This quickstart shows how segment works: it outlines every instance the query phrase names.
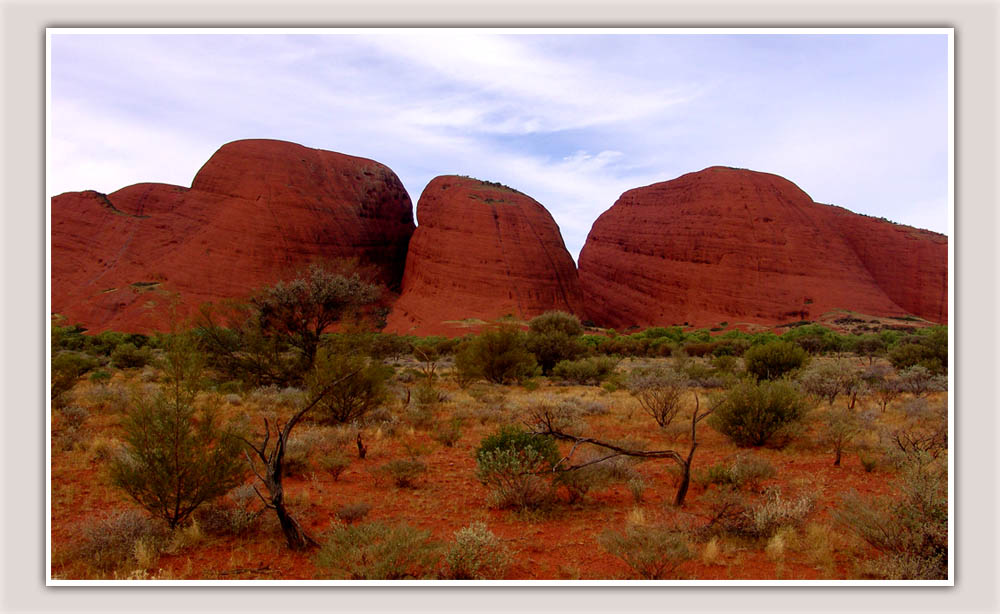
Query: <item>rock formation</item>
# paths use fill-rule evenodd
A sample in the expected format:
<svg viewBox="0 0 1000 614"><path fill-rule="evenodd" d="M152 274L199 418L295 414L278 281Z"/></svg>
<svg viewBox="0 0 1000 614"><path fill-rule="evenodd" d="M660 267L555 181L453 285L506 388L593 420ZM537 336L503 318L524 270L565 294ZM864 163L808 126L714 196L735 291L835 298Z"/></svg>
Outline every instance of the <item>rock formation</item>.
<svg viewBox="0 0 1000 614"><path fill-rule="evenodd" d="M775 175L725 167L711 167L673 180L627 191L594 224L579 258L579 275L589 315L599 324L616 327L684 324L703 326L741 322L768 324L810 319L835 309L845 309L869 315L886 316L913 314L939 323L947 320L947 238L941 235L858 215L836 207L818 204L791 182Z"/></svg>
<svg viewBox="0 0 1000 614"><path fill-rule="evenodd" d="M403 333L461 335L470 332L460 320L491 321L507 315L525 319L556 309L581 314L583 307L575 265L563 242L557 225L543 206L524 194L501 185L458 176L440 176L431 181L422 193L417 206L418 226L412 237L402 284L402 293L389 317L387 330Z"/></svg>
<svg viewBox="0 0 1000 614"><path fill-rule="evenodd" d="M407 245L414 228L411 201L397 177L387 166L365 159L273 140L246 140L229 143L218 150L198 172L190 189L164 184L137 184L106 195L92 191L64 193L51 199L51 310L65 316L67 323L81 323L92 331L109 330L143 332L166 329L171 318L189 315L201 302L244 297L255 289L290 276L309 263L354 258L375 266L386 285L398 288L404 265ZM167 314L169 302L175 301L175 317Z"/></svg>

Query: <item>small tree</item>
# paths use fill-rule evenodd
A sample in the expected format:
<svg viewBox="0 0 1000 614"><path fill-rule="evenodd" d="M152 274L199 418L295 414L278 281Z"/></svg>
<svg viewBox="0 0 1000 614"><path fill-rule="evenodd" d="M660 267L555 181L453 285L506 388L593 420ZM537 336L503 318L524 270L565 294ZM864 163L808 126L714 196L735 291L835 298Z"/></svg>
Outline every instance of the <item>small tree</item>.
<svg viewBox="0 0 1000 614"><path fill-rule="evenodd" d="M837 396L841 394L847 395L848 408L853 409L858 399L868 388L859 368L847 360L840 359L821 363L812 366L800 375L799 382L805 391L820 398L825 398L832 407Z"/></svg>
<svg viewBox="0 0 1000 614"><path fill-rule="evenodd" d="M765 344L753 346L744 353L745 371L760 380L775 380L787 373L806 365L809 358L808 353L796 343L783 341L778 341Z"/></svg>
<svg viewBox="0 0 1000 614"><path fill-rule="evenodd" d="M831 446L835 454L834 466L839 467L841 463L842 455L861 431L861 426L855 413L849 409L830 410L823 417L821 436L822 443Z"/></svg>
<svg viewBox="0 0 1000 614"><path fill-rule="evenodd" d="M332 381L340 381L323 398L318 407L324 419L336 423L349 423L362 417L381 403L386 397L386 383L391 375L391 369L382 364L360 356L333 354L321 350L318 355L314 369L307 378L307 385L312 394L317 394Z"/></svg>
<svg viewBox="0 0 1000 614"><path fill-rule="evenodd" d="M312 367L318 348L321 334L332 325L347 318L360 315L363 308L376 302L381 294L381 287L363 280L355 265L341 265L342 272L328 270L315 264L310 266L305 275L288 282L281 282L260 291L250 301L257 310L262 329L287 337L290 343L302 353L304 371Z"/></svg>
<svg viewBox="0 0 1000 614"><path fill-rule="evenodd" d="M669 369L638 369L631 372L626 385L630 393L635 396L645 411L650 414L660 427L664 428L670 424L681 408L680 400L688 385L688 381L685 376Z"/></svg>
<svg viewBox="0 0 1000 614"><path fill-rule="evenodd" d="M171 338L163 367L167 381L164 388L149 396L139 397L124 419L125 445L123 453L112 460L110 471L112 483L151 513L163 519L172 529L182 523L202 504L224 494L242 482L245 471L240 455L242 444L232 429L219 427L213 411L209 408L198 410L192 404L199 387L202 364L201 356L189 336L176 335Z"/></svg>

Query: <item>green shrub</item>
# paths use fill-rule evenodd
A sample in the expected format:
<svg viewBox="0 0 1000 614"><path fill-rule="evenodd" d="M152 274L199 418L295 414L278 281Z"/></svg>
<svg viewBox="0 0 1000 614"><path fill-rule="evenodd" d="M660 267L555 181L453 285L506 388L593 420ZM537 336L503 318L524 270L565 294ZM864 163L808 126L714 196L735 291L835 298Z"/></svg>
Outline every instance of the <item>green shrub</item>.
<svg viewBox="0 0 1000 614"><path fill-rule="evenodd" d="M316 566L322 570L329 579L368 580L386 580L425 579L433 575L435 565L440 557L440 545L431 540L430 531L412 528L405 524L387 525L380 522L374 522L361 525L338 527L330 533L315 557Z"/></svg>
<svg viewBox="0 0 1000 614"><path fill-rule="evenodd" d="M112 376L110 372L104 369L98 369L90 373L89 381L96 384L102 384L106 383L110 381Z"/></svg>
<svg viewBox="0 0 1000 614"><path fill-rule="evenodd" d="M934 374L946 373L948 366L948 344L946 327L934 327L923 335L909 337L891 348L888 353L888 358L896 369L901 370L919 365Z"/></svg>
<svg viewBox="0 0 1000 614"><path fill-rule="evenodd" d="M687 390L689 382L687 377L671 369L657 368L637 369L630 372L625 384L629 391L639 402L642 407L656 422L662 428L668 426L674 419L681 408L681 398Z"/></svg>
<svg viewBox="0 0 1000 614"><path fill-rule="evenodd" d="M641 578L653 580L673 577L679 565L695 557L688 546L688 538L687 534L674 528L647 526L628 526L623 534L606 529L598 538L599 544L609 553L625 561Z"/></svg>
<svg viewBox="0 0 1000 614"><path fill-rule="evenodd" d="M534 434L512 426L505 426L495 433L484 438L475 452L477 479L491 489L489 503L496 508L535 508L544 506L550 499L551 493L549 483L537 474L550 470L559 457L555 442L550 438Z"/></svg>
<svg viewBox="0 0 1000 614"><path fill-rule="evenodd" d="M386 383L391 376L391 369L380 363L361 356L333 354L321 349L316 358L314 370L307 379L307 384L312 394L316 394L326 388L329 384L349 375L346 380L339 382L320 402L317 408L322 419L334 423L349 423L359 419L383 402L387 393Z"/></svg>
<svg viewBox="0 0 1000 614"><path fill-rule="evenodd" d="M334 481L338 481L340 476L350 465L350 459L344 452L337 451L329 455L322 457L319 462L322 469L332 476Z"/></svg>
<svg viewBox="0 0 1000 614"><path fill-rule="evenodd" d="M98 366L99 362L93 357L83 353L70 351L64 351L53 356L51 363L51 379L50 394L53 401L59 401L64 394L73 388L81 376Z"/></svg>
<svg viewBox="0 0 1000 614"><path fill-rule="evenodd" d="M146 366L152 360L152 352L147 348L137 348L133 343L122 343L116 347L111 353L111 364L115 367L120 369L139 368Z"/></svg>
<svg viewBox="0 0 1000 614"><path fill-rule="evenodd" d="M414 458L408 459L399 459L391 461L382 466L380 470L391 478L393 482L397 487L404 488L412 488L416 486L417 479L427 471L427 466L424 462Z"/></svg>
<svg viewBox="0 0 1000 614"><path fill-rule="evenodd" d="M531 320L529 324L529 332L527 338L527 348L535 357L544 374L549 374L557 364L562 361L575 359L586 350L580 338L583 332L583 328L576 316L565 312L557 311L549 311Z"/></svg>
<svg viewBox="0 0 1000 614"><path fill-rule="evenodd" d="M457 351L455 359L455 368L460 381L468 383L476 379L483 378L493 383L504 384L529 378L535 373L537 365L534 357L526 348L526 334L512 326L502 326L495 329L486 331L466 343Z"/></svg>
<svg viewBox="0 0 1000 614"><path fill-rule="evenodd" d="M619 361L612 357L602 356L594 356L572 361L565 360L558 363L552 371L553 376L575 383L583 385L591 384L597 385L612 375Z"/></svg>
<svg viewBox="0 0 1000 614"><path fill-rule="evenodd" d="M774 466L762 458L749 454L740 453L728 460L706 468L697 481L702 483L729 486L739 489L745 487L752 490L758 489L762 481L773 477L777 474Z"/></svg>
<svg viewBox="0 0 1000 614"><path fill-rule="evenodd" d="M432 438L446 447L453 447L456 442L461 438L461 420L453 419L451 421L438 423L431 434Z"/></svg>
<svg viewBox="0 0 1000 614"><path fill-rule="evenodd" d="M731 438L737 446L761 446L771 443L779 444L790 434L790 430L805 416L807 409L801 394L793 384L785 381L743 381L728 392L708 419L709 426Z"/></svg>
<svg viewBox="0 0 1000 614"><path fill-rule="evenodd" d="M760 380L774 380L789 372L802 367L808 362L808 354L803 348L794 343L781 341L750 347L744 354L745 371Z"/></svg>
<svg viewBox="0 0 1000 614"><path fill-rule="evenodd" d="M509 548L481 522L476 522L454 533L455 538L445 555L442 575L444 579L465 580L483 580L502 579L505 571L513 559Z"/></svg>
<svg viewBox="0 0 1000 614"><path fill-rule="evenodd" d="M880 579L907 580L948 579L948 513L947 470L945 465L925 462L909 462L895 486L896 495L889 497L866 498L853 491L843 496L833 514L835 521L846 527L878 551L879 558L862 566L862 570L866 575Z"/></svg>
<svg viewBox="0 0 1000 614"><path fill-rule="evenodd" d="M347 524L350 525L366 517L372 508L372 505L366 502L357 502L344 505L338 508L335 515L338 519Z"/></svg>

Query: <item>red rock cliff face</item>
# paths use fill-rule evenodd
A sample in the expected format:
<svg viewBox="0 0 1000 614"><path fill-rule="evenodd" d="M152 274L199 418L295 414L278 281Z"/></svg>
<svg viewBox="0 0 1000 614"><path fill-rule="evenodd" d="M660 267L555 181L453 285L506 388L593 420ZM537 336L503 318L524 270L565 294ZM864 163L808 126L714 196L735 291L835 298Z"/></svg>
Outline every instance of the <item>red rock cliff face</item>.
<svg viewBox="0 0 1000 614"><path fill-rule="evenodd" d="M627 191L595 223L580 255L579 274L589 314L599 324L616 327L683 324L708 327L725 321L770 324L806 319L840 308L878 316L913 314L943 322L947 313L947 244L944 236L867 218L816 202L792 183L776 175L722 167L713 167L669 181Z"/></svg>
<svg viewBox="0 0 1000 614"><path fill-rule="evenodd" d="M856 214L839 207L827 206L829 216L859 257L878 285L894 302L913 315L938 323L946 323L948 319L948 239L945 235Z"/></svg>
<svg viewBox="0 0 1000 614"><path fill-rule="evenodd" d="M420 196L417 209L418 225L411 241L402 286L402 293L388 319L388 330L402 333L460 335L470 332L456 322L465 319L493 320L509 314L522 318L530 318L549 310L557 309L582 314L582 302L575 265L564 245L558 227L546 209L528 196L507 188L474 179L455 176L441 176L431 181Z"/></svg>
<svg viewBox="0 0 1000 614"><path fill-rule="evenodd" d="M399 286L408 242L414 228L411 202L396 174L378 162L280 141L246 140L224 145L198 172L190 189L162 184L137 184L107 195L91 191L61 194L52 199L52 311L66 316L69 323L80 322L92 330L153 331L170 326L166 307L174 293L179 301L174 311L181 317L191 314L202 302L245 297L255 289L291 275L309 262L355 257L378 268L385 284Z"/></svg>

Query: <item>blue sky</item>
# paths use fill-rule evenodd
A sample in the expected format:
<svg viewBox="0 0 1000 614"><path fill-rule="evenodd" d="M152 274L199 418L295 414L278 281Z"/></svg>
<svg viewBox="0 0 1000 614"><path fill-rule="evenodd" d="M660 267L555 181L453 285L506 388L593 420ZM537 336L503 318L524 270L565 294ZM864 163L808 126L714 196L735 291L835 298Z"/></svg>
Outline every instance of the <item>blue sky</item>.
<svg viewBox="0 0 1000 614"><path fill-rule="evenodd" d="M944 233L948 231L948 95L947 36L940 34L517 34L414 30L361 34L52 34L48 194L87 189L109 192L145 180L188 186L200 166L224 143L242 138L274 138L377 160L395 170L416 203L425 185L438 174L464 174L513 186L546 205L560 227L569 250L576 258L593 221L625 191L719 164L780 174L806 190L814 200Z"/></svg>

